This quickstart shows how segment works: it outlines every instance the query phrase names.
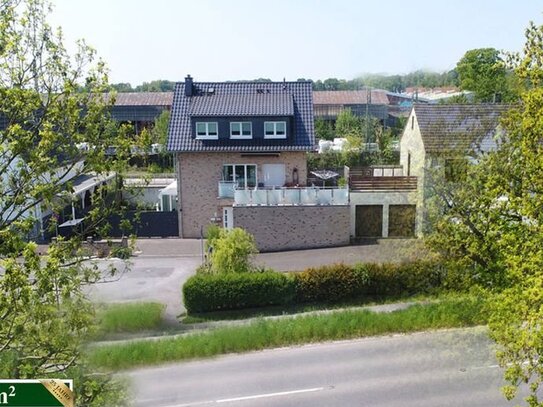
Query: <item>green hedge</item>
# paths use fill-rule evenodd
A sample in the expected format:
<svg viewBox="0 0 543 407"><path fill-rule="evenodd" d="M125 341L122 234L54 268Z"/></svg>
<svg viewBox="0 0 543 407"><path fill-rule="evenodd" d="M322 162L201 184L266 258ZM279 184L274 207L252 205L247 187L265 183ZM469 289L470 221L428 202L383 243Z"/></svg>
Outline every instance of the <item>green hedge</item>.
<svg viewBox="0 0 543 407"><path fill-rule="evenodd" d="M290 303L295 295L295 287L293 278L289 275L275 272L265 272L261 273L230 273L214 275L197 275L189 278L183 287L183 293L184 303L188 313L259 307L273 305L282 305Z"/></svg>
<svg viewBox="0 0 543 407"><path fill-rule="evenodd" d="M442 286L447 274L447 267L440 262L434 261L415 261L415 262L396 264L387 263L383 264L358 264L354 266L358 273L366 278L367 284L364 288L364 294L380 296L389 296L396 297L416 294L431 293Z"/></svg>
<svg viewBox="0 0 543 407"><path fill-rule="evenodd" d="M313 268L309 268L301 272L293 274L296 284L296 301L300 303L309 302L335 302L353 297L363 293L368 282L366 276L359 272L355 267L341 263L332 265Z"/></svg>
<svg viewBox="0 0 543 407"><path fill-rule="evenodd" d="M446 273L446 268L437 262L429 261L417 261L409 263L395 264L389 263L381 264L363 263L352 266L340 263L328 266L307 269L294 275L296 283L296 302L334 302L354 298L359 298L367 295L387 297L398 297L415 294L430 293L441 287Z"/></svg>
<svg viewBox="0 0 543 407"><path fill-rule="evenodd" d="M433 293L445 287L451 289L450 283L446 285L448 268L437 261L416 261L411 263L393 264L358 264L353 266L342 263L308 269L288 274L270 271L261 273L232 273L213 275L197 275L189 279L183 288L185 306L189 313L198 312L259 307L271 305L283 305L295 303L332 303L367 296L389 297L396 298L418 294Z"/></svg>

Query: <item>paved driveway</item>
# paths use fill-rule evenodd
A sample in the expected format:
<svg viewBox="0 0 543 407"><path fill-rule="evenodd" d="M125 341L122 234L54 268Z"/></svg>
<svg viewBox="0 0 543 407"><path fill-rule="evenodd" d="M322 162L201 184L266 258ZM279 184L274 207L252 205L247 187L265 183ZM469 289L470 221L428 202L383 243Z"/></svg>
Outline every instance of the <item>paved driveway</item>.
<svg viewBox="0 0 543 407"><path fill-rule="evenodd" d="M255 259L256 263L282 271L302 270L307 267L343 262L351 264L358 262L400 262L419 258L426 253L422 241L415 239L381 239L367 242L359 245L329 248L268 253L258 254ZM191 256L201 258L202 250L200 241L196 239L140 239L137 244L140 257L155 256Z"/></svg>
<svg viewBox="0 0 543 407"><path fill-rule="evenodd" d="M422 257L427 252L424 247L421 241L414 239L384 239L375 241L369 241L365 244L352 246L306 250L302 250L259 254L256 258L256 263L278 270L285 271L291 271L302 270L308 267L312 267L341 262L352 264L359 262L375 262L379 263L388 262L401 262L411 260Z"/></svg>
<svg viewBox="0 0 543 407"><path fill-rule="evenodd" d="M108 302L156 301L166 304L166 318L174 323L176 316L185 311L181 299L181 286L195 271L202 261L201 241L192 239L142 239L137 242L136 256L131 259L131 269L114 281L98 284L90 289L91 298L97 301ZM301 270L307 267L342 262L351 263L362 262L398 262L415 258L424 252L420 241L412 240L388 239L362 245L321 249L268 253L258 254L255 259L255 263L283 271ZM100 267L105 270L109 264L114 264L122 270L125 268L120 260L100 260Z"/></svg>
<svg viewBox="0 0 543 407"><path fill-rule="evenodd" d="M90 288L90 297L97 302L124 302L147 301L160 302L166 305L165 317L170 322L175 322L178 315L184 311L181 299L181 286L194 272L196 268L200 263L200 258L192 256L184 257L136 257L131 259L130 269L123 273L124 266L121 261L100 261L100 267L105 270L110 263L114 263L120 270L119 278L109 282L96 284Z"/></svg>

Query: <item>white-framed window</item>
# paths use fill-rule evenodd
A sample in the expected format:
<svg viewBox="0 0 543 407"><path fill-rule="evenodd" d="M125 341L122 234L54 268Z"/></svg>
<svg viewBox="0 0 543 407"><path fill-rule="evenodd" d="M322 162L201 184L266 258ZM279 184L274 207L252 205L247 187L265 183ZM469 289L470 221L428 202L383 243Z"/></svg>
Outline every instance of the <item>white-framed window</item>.
<svg viewBox="0 0 543 407"><path fill-rule="evenodd" d="M264 139L284 139L287 137L286 132L286 121L277 121L271 122L264 122Z"/></svg>
<svg viewBox="0 0 543 407"><path fill-rule="evenodd" d="M223 181L232 181L236 183L236 187L241 188L253 188L257 186L257 166L254 164L224 164L223 167L223 173L222 175Z"/></svg>
<svg viewBox="0 0 543 407"><path fill-rule="evenodd" d="M196 122L196 139L201 139L218 140L218 122Z"/></svg>
<svg viewBox="0 0 543 407"><path fill-rule="evenodd" d="M252 122L230 122L230 139L252 139Z"/></svg>

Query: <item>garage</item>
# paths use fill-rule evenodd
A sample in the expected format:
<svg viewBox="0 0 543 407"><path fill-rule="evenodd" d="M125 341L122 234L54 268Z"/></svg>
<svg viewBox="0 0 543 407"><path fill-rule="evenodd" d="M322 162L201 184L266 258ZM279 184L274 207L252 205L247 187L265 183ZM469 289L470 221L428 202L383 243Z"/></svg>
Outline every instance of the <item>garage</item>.
<svg viewBox="0 0 543 407"><path fill-rule="evenodd" d="M356 237L382 237L383 215L383 205L356 205L356 215L355 231Z"/></svg>
<svg viewBox="0 0 543 407"><path fill-rule="evenodd" d="M415 231L416 205L389 205L389 218L388 237L415 237Z"/></svg>

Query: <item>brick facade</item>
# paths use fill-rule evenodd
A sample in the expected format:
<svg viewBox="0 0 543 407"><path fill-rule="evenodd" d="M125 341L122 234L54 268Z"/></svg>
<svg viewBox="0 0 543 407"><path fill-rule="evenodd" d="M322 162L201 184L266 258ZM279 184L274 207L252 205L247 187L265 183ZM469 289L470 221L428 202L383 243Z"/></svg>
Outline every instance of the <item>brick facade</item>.
<svg viewBox="0 0 543 407"><path fill-rule="evenodd" d="M347 245L350 243L350 213L349 206L236 206L233 210L235 227L240 227L254 235L259 251L275 251Z"/></svg>
<svg viewBox="0 0 543 407"><path fill-rule="evenodd" d="M225 152L215 153L178 153L178 168L179 214L180 236L186 238L200 238L200 229L210 223L212 217L222 217L222 206L232 206L234 200L218 199L218 184L222 176L223 164L257 164L257 177L260 177L260 165L265 164L285 164L286 182L291 183L294 168L298 169L298 181L299 185L305 185L307 178L306 152L280 152L278 156L254 155L242 155L242 153Z"/></svg>

